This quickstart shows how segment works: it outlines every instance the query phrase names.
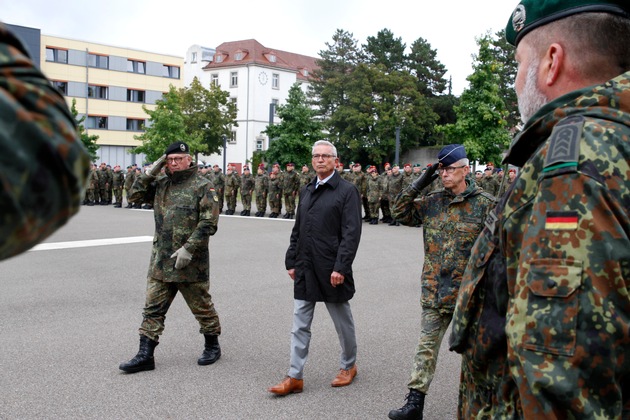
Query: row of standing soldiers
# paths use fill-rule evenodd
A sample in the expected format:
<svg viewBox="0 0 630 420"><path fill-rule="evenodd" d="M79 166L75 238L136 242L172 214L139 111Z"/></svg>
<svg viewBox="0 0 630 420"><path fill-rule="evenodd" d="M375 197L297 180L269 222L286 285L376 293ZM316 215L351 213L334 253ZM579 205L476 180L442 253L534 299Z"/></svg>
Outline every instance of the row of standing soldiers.
<svg viewBox="0 0 630 420"><path fill-rule="evenodd" d="M228 165L225 175L218 165L211 166L200 166L200 173L213 182L219 199L220 211L223 211L224 201L227 206L225 214L231 215L235 213L239 190L242 206L241 216L250 216L254 197L256 204L256 217L265 217L268 206L271 212L269 218L276 218L282 215L282 208L284 203L285 213L283 218L292 220L295 216L296 202L300 189L314 179L315 174L308 165L303 165L300 173L296 172L294 163L287 163L285 172L280 170L280 165L275 163L269 173L262 163L254 176L246 164L243 168L243 175L239 174L232 165ZM422 174L426 169L417 164L404 164L401 172L399 166L385 163L383 172L379 174L376 166L368 165L364 173L360 163L351 163L348 171L341 162L336 168L342 177L355 185L361 194L364 210L364 220L372 224L378 224L380 211L382 215L381 222L391 225L399 225L391 216L390 203L399 192L403 190ZM121 208L123 199L123 188L127 193L142 170L136 165L128 165L126 173L116 164L113 169L104 162L99 165L93 164L88 180L84 204L89 206L96 205L108 205L114 203L114 207ZM484 172L476 170L475 183L494 196L500 197L509 187L516 174L513 168L509 170L507 179L502 183L503 171L489 162ZM126 208L152 208L152 203L128 202ZM439 178L422 192L422 195L441 187Z"/></svg>

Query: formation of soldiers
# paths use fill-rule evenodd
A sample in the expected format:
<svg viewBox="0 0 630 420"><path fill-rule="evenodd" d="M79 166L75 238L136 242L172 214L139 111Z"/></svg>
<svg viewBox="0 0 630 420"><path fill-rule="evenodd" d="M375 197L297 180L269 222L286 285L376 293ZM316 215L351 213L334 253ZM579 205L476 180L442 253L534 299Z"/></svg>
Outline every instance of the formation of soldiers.
<svg viewBox="0 0 630 420"><path fill-rule="evenodd" d="M220 212L226 204L225 215L235 215L238 197L243 207L240 216L250 216L253 202L256 207L255 217L265 217L269 209L269 218L293 219L295 215L296 203L301 188L313 180L315 174L310 165L303 164L300 173L295 168L295 163L288 162L283 172L279 163L274 163L268 172L264 164L259 164L255 176L248 165L244 166L240 175L233 165L228 165L224 174L218 165L199 165L200 173L212 181L219 198ZM351 162L347 170L342 162L337 166L337 170L343 178L355 185L361 194L364 211L363 220L372 224L384 223L394 227L400 224L391 216L390 204L397 195L427 170L419 164L404 163L402 172L398 164L385 163L380 174L376 166L368 165L364 171L361 164ZM100 165L92 164L83 205L112 205L117 208L122 208L123 200L123 188L127 196L135 179L144 170L135 164L128 166L124 172L118 164L113 167L102 162ZM508 190L516 175L515 169L509 169L507 179L503 181L503 168L495 168L492 162L488 162L484 171L479 170L475 171L475 182L487 192L497 197L501 196ZM152 203L128 202L125 208L152 209ZM425 195L441 187L439 177L421 193Z"/></svg>

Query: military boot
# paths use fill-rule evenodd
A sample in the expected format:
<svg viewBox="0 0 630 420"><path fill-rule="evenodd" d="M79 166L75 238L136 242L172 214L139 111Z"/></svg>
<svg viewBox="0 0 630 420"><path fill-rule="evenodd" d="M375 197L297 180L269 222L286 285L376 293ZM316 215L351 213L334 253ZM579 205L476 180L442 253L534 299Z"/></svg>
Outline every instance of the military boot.
<svg viewBox="0 0 630 420"><path fill-rule="evenodd" d="M407 402L402 408L395 410L391 410L388 415L389 418L395 420L423 420L423 411L424 401L426 394L423 393L414 389L410 389L406 397Z"/></svg>
<svg viewBox="0 0 630 420"><path fill-rule="evenodd" d="M205 340L205 347L203 352L201 356L198 360L198 365L207 365L212 364L220 358L221 354L221 350L218 341L218 336L216 335L204 334Z"/></svg>
<svg viewBox="0 0 630 420"><path fill-rule="evenodd" d="M119 369L129 373L134 373L142 371L151 370L155 370L155 364L153 354L155 348L158 344L158 342L150 339L144 335L140 335L140 341L139 350L136 356L128 362L120 364Z"/></svg>

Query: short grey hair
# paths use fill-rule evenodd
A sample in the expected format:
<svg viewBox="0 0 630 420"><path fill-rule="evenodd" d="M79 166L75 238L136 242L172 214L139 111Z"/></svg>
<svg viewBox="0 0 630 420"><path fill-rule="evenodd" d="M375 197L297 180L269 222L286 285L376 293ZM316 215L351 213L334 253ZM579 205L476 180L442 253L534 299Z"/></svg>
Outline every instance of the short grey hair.
<svg viewBox="0 0 630 420"><path fill-rule="evenodd" d="M314 151L315 147L320 146L327 146L331 148L332 149L332 153L334 157L337 157L337 150L335 146L330 142L326 140L320 140L315 142L312 148L312 153L314 153Z"/></svg>

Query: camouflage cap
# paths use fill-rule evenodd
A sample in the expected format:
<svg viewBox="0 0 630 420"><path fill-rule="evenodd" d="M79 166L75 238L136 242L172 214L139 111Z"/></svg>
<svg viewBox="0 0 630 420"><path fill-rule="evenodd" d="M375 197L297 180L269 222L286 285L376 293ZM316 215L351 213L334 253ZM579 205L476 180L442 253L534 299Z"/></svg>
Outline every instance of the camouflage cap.
<svg viewBox="0 0 630 420"><path fill-rule="evenodd" d="M525 34L536 28L557 20L562 19L575 14L589 12L602 12L616 14L630 18L630 2L627 0L522 0L516 7L511 16L506 27L506 40L515 47Z"/></svg>

